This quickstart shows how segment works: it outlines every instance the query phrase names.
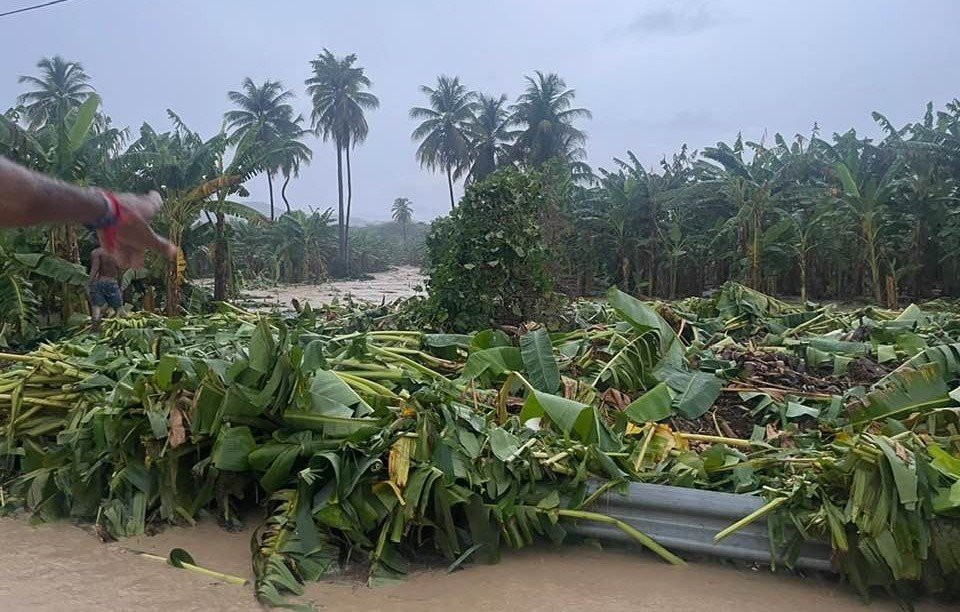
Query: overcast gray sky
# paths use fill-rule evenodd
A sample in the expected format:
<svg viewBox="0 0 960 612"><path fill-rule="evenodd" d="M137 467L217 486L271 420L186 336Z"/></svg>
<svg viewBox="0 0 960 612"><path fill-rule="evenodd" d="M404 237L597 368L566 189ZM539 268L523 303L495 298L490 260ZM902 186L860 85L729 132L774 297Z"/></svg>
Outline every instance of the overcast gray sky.
<svg viewBox="0 0 960 612"><path fill-rule="evenodd" d="M758 140L763 132L806 133L817 120L826 134L853 127L875 134L869 111L883 111L896 125L919 118L928 99L940 105L960 94L960 62L956 62L960 0L625 0L621 1L493 0L466 2L431 0L320 2L313 0L74 0L55 6L0 20L0 106L10 106L21 89L16 76L32 73L39 57L58 54L81 62L93 78L116 125L138 128L143 121L167 129L166 108L176 110L190 126L208 136L218 130L228 103L225 92L238 88L243 77L278 79L297 93L296 108L309 115L303 83L309 72L308 62L325 46L338 54L357 53L382 103L369 117L370 137L354 156L355 217L385 220L395 196L412 198L418 219L428 219L448 209L445 179L417 167L407 110L424 102L417 86L432 83L439 73L458 75L469 88L515 97L523 87L523 76L535 70L557 71L577 93L577 103L592 110L595 118L587 123L589 164L602 167L631 148L648 166L686 142L694 149L734 138L741 129L746 137ZM335 157L332 146L311 138L315 160L287 190L296 206L333 206L336 201ZM41 0L0 0L0 12L36 3ZM265 178L257 177L251 184L254 199L266 200Z"/></svg>

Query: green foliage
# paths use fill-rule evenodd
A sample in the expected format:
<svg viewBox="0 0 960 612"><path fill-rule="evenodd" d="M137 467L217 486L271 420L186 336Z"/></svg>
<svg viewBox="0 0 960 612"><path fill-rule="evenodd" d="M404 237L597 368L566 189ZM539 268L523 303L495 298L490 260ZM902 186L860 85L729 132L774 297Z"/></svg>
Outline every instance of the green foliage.
<svg viewBox="0 0 960 612"><path fill-rule="evenodd" d="M412 133L413 139L421 141L416 152L416 157L421 166L434 170L440 170L446 173L448 181L451 209L455 206L452 180L459 178L467 170L470 156L470 142L467 135L467 122L472 119L474 107L473 96L459 80L459 78L442 75L438 77L436 87L421 86L421 91L429 98L429 107L415 107L410 110L410 118L423 120Z"/></svg>
<svg viewBox="0 0 960 612"><path fill-rule="evenodd" d="M609 304L583 303L569 329L551 334L535 325L511 336L497 328L459 335L381 328L345 309L289 317L260 317L223 305L217 314L172 319L143 315L106 321L100 336L79 335L24 355L0 355L15 365L0 372L0 460L6 505L27 507L41 520L66 516L93 519L114 535L140 535L150 524L189 522L205 509L235 524L238 498L262 500L269 516L252 541L257 598L269 605L287 605L284 596L338 568L341 559L368 563L370 584L394 580L418 553L439 553L455 566L469 558L495 560L503 547L521 547L543 538L561 543L569 520L595 520L615 526L671 563L682 561L627 524L588 509L602 494L589 494L595 480L604 492L627 480L769 496L764 508L716 535L721 538L760 516L769 522L777 556L790 561L804 539L831 538L839 568L864 593L880 585L908 599L914 586L948 592L958 572L954 518L960 511L955 378L960 315L953 309L908 308L900 314L870 308L840 313L828 308L806 311L730 286L725 297L667 305L645 303L614 289ZM841 394L808 393L761 379L775 363L777 381L797 380L802 372L787 370L791 350L802 360L810 345L836 357L862 343L868 355L906 330L929 345L923 352L890 343L902 367L867 392L852 386ZM754 408L744 408L739 437L721 435L726 413L737 394ZM871 320L870 342L839 340ZM802 388L829 382L812 376L821 366L806 362ZM393 320L378 309L371 314L384 325ZM737 367L745 355L756 369Z"/></svg>
<svg viewBox="0 0 960 612"><path fill-rule="evenodd" d="M52 301L51 295L59 293L62 300L65 291L78 292L87 284L88 277L84 268L53 255L44 253L30 252L30 243L26 241L11 240L6 244L4 233L0 233L0 322L0 347L24 347L41 337L41 315L50 315L50 309L43 304ZM29 252L16 252L24 248Z"/></svg>
<svg viewBox="0 0 960 612"><path fill-rule="evenodd" d="M272 175L282 171L287 180L299 172L300 165L309 162L312 156L310 148L300 141L308 132L301 127L302 116L295 116L292 106L287 102L293 97L293 93L284 89L279 82L268 80L258 87L249 77L243 81L243 91L230 91L228 97L239 109L227 111L224 116L228 129L232 130L231 140L238 142L246 138L258 147L269 151L262 163L268 175L271 221L275 218ZM289 213L290 209L284 189L283 196Z"/></svg>
<svg viewBox="0 0 960 612"><path fill-rule="evenodd" d="M554 159L575 162L585 157L583 146L586 141L585 133L573 125L575 120L593 117L588 109L572 107L575 93L558 74L535 71L535 77L526 77L526 87L513 108L513 122L521 126L514 145L524 163L530 167L538 167Z"/></svg>
<svg viewBox="0 0 960 612"><path fill-rule="evenodd" d="M426 241L429 305L442 325L459 331L487 327L491 322L514 323L534 318L550 286L544 274L544 249L539 221L544 207L538 175L511 170L500 170L481 182L471 185L459 205L449 217L435 220Z"/></svg>
<svg viewBox="0 0 960 612"><path fill-rule="evenodd" d="M529 374L531 383L539 390L555 394L559 389L561 381L560 374L554 356L549 336L545 329L539 328L523 335L520 340L520 349L525 368Z"/></svg>

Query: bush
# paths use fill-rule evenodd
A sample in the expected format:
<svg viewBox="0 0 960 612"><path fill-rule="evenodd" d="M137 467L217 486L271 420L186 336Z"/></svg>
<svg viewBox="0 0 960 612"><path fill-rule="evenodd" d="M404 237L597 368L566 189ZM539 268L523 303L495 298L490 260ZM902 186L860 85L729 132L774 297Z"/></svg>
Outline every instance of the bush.
<svg viewBox="0 0 960 612"><path fill-rule="evenodd" d="M540 221L544 205L539 176L503 168L481 182L471 185L453 213L434 222L426 238L428 309L437 324L445 328L459 330L475 330L497 323L516 323L535 317L549 289L549 282L544 272L545 254Z"/></svg>

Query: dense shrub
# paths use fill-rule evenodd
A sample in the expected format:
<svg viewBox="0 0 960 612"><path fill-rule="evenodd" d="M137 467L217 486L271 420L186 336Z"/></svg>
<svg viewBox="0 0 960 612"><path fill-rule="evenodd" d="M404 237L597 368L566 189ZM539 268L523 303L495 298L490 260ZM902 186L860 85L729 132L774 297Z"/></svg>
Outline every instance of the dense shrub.
<svg viewBox="0 0 960 612"><path fill-rule="evenodd" d="M430 296L427 307L438 324L446 328L461 330L479 329L494 323L514 323L534 317L550 286L544 271L545 255L540 220L544 205L539 176L510 169L498 170L481 182L471 185L452 214L434 221L426 239L428 290Z"/></svg>

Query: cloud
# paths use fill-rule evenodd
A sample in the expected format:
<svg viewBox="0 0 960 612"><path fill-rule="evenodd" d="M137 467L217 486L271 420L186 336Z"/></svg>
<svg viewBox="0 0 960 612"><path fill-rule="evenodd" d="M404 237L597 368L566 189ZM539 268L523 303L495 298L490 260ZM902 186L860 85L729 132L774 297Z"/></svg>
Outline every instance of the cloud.
<svg viewBox="0 0 960 612"><path fill-rule="evenodd" d="M719 21L718 16L702 3L680 2L655 8L650 8L638 14L626 28L629 33L642 36L680 36L699 32L715 26Z"/></svg>

